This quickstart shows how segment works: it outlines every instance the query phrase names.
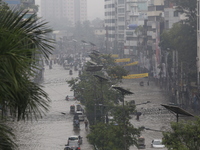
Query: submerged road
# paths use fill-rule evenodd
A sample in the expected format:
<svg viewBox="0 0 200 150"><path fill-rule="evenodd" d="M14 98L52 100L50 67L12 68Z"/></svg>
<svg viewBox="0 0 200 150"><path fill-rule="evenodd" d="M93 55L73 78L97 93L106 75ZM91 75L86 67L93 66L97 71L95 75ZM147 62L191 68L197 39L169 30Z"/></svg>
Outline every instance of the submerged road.
<svg viewBox="0 0 200 150"><path fill-rule="evenodd" d="M73 77L78 77L78 71L73 71L73 75L69 75L69 70L64 70L64 68L58 64L54 64L52 69L45 65L44 80L44 84L43 82L44 89L49 95L52 101L50 105L50 111L43 118L36 121L32 121L24 122L22 121L18 122L14 122L13 126L15 130L17 142L20 150L63 150L67 141L68 137L72 135L81 135L83 138L83 143L81 146L81 150L88 150L93 148L88 143L86 137L88 131L85 130L84 124L85 123L81 122L80 127L80 131L73 131L73 116L70 112L70 105L75 105L79 102L72 100L68 101L64 100L67 95L72 96L73 93L65 80L69 80Z"/></svg>
<svg viewBox="0 0 200 150"><path fill-rule="evenodd" d="M73 126L72 122L73 118L73 115L69 113L70 105L75 105L79 103L73 100L67 101L65 99L66 95L73 95L73 93L65 80L69 80L73 77L78 77L78 71L73 71L73 75L69 75L69 70L64 70L64 68L58 64L54 64L52 69L45 65L44 80L44 84L43 82L44 89L49 95L52 101L50 105L50 111L43 118L36 121L31 121L25 122L21 121L12 123L16 136L17 142L20 150L63 150L69 136L74 135L81 135L83 138L83 143L81 146L81 150L92 150L93 148L87 141L86 136L89 132L85 130L83 121L81 124L81 130L77 132L73 130ZM123 80L122 87L129 90L134 93L133 95L125 96L125 101L135 100L136 104L146 103L144 102L150 101L150 103L138 105L136 109L142 113L139 121L137 121L135 116L131 119L131 123L136 127L144 126L147 128L165 131L169 129L170 123L171 121L175 121L175 117L171 114L165 111L163 114L157 112L157 108L161 108L160 104L164 104L168 103L168 98L165 92L158 88L152 81L148 87L147 83L147 79L142 79L145 83L144 86L140 86L139 83L141 79L129 79L127 80ZM145 137L146 150L152 150L151 146L151 142L153 139L162 138L162 133L150 130L145 130L142 132L142 136ZM129 150L138 150L133 145Z"/></svg>

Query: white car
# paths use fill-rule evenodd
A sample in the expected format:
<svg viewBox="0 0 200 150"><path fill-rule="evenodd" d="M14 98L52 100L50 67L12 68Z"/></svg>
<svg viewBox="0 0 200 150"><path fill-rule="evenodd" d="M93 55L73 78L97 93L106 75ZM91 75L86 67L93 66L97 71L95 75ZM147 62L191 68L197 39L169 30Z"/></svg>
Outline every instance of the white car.
<svg viewBox="0 0 200 150"><path fill-rule="evenodd" d="M82 144L82 137L77 135L73 135L69 137L68 138L68 145L70 145L70 143L75 143L75 142L79 144L79 145Z"/></svg>
<svg viewBox="0 0 200 150"><path fill-rule="evenodd" d="M63 149L66 150L80 150L81 149L79 144L76 142L71 142L68 144L64 146L67 146Z"/></svg>
<svg viewBox="0 0 200 150"><path fill-rule="evenodd" d="M83 112L81 111L76 111L76 114L74 115L77 115L79 119L79 121L84 121L85 117Z"/></svg>
<svg viewBox="0 0 200 150"><path fill-rule="evenodd" d="M153 141L152 139L151 147L154 148L165 148L165 146L166 145L162 144L162 139L154 139Z"/></svg>

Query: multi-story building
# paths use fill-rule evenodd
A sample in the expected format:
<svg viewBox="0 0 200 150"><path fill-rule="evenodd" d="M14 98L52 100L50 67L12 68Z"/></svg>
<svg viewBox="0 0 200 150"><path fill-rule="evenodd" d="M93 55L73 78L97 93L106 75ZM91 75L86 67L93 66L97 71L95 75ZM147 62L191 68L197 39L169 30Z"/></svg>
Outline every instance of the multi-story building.
<svg viewBox="0 0 200 150"><path fill-rule="evenodd" d="M159 45L160 39L160 32L162 27L160 26L163 24L160 24L161 21L164 16L164 0L150 0L148 8L147 16L148 18L147 26L148 28L147 35L148 39L147 43L147 47L150 52L150 56L152 56L151 61L152 59L152 64L153 73L154 77L158 77L159 75L159 70L158 65L160 64L161 52Z"/></svg>
<svg viewBox="0 0 200 150"><path fill-rule="evenodd" d="M104 5L105 11L105 25L106 35L105 39L106 43L105 42L106 46L106 50L109 54L111 50L110 48L114 46L114 41L117 40L116 37L116 33L117 21L116 17L117 13L116 10L117 0L105 0L105 7ZM120 0L122 1L124 0Z"/></svg>
<svg viewBox="0 0 200 150"><path fill-rule="evenodd" d="M126 5L126 27L125 31L124 46L124 54L126 55L130 55L134 54L135 56L137 49L137 40L138 42L137 33L136 34L135 30L138 26L138 20L139 16L137 0L129 0Z"/></svg>
<svg viewBox="0 0 200 150"><path fill-rule="evenodd" d="M21 1L22 0L2 0L7 3L10 8L13 9L14 8L15 9L20 7Z"/></svg>
<svg viewBox="0 0 200 150"><path fill-rule="evenodd" d="M45 19L50 22L50 23L53 27L59 24L61 24L64 26L69 26L70 23L72 27L73 26L78 22L82 22L81 23L87 20L87 0L64 0L60 1L52 0L43 0L41 1L40 10L41 16Z"/></svg>

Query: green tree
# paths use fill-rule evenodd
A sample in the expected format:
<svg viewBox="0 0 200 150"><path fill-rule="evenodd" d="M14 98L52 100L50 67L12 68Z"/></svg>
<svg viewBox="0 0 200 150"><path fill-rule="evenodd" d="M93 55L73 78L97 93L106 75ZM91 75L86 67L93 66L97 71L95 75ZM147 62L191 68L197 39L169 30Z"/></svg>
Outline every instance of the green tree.
<svg viewBox="0 0 200 150"><path fill-rule="evenodd" d="M82 74L78 78L67 81L72 90L74 90L75 94L75 95L81 102L85 107L88 119L89 119L90 123L90 124L94 124L95 120L94 115L96 109L96 114L97 122L101 122L102 120L101 115L102 117L102 111L106 112L108 108L113 106L113 105L118 103L121 97L120 93L117 92L113 90L111 90L111 86L121 81L122 75L126 75L127 72L123 67L119 66L115 63L113 58L111 58L111 55L97 54L99 55L92 54L93 56L91 57L92 61L93 61L99 65L102 65L103 67L102 71L96 71L95 74L103 77L109 80L107 81L109 82L99 82L98 79L93 76L94 72L91 72L84 70ZM103 108L97 104L102 104L102 103L108 107ZM87 69L88 66L90 66L90 63L87 63L85 67ZM110 74L115 74L116 76L110 76ZM117 75L118 78L116 78Z"/></svg>
<svg viewBox="0 0 200 150"><path fill-rule="evenodd" d="M128 150L131 145L133 145L137 146L137 140L140 134L141 129L139 127L138 129L133 126L130 122L129 120L131 119L130 114L130 107L128 107L128 105L123 106L118 106L112 109L112 114L114 117L113 122L106 124L102 123L98 123L98 124L91 127L91 132L89 133L87 137L90 143L97 146L99 150L111 150L109 149L115 150L119 150L124 149Z"/></svg>
<svg viewBox="0 0 200 150"><path fill-rule="evenodd" d="M15 139L15 137L13 133L12 134L11 129L2 122L0 122L0 149L3 150L11 150L16 148L17 147L15 143L14 143L12 139Z"/></svg>
<svg viewBox="0 0 200 150"><path fill-rule="evenodd" d="M53 48L51 44L53 41L44 35L52 32L52 30L47 27L47 23L37 19L36 14L34 14L26 20L23 19L27 12L23 13L20 11L13 11L9 10L3 6L1 6L0 15L0 106L2 106L2 116L6 119L3 113L9 110L13 118L19 120L36 119L43 116L48 110L50 100L47 93L42 90L42 86L35 83L33 81L35 74L40 67L37 63L41 56L47 59ZM10 131L12 130L8 130L2 125L3 132L0 132L0 148L7 150L17 149L12 147L15 145L10 135L14 134Z"/></svg>
<svg viewBox="0 0 200 150"><path fill-rule="evenodd" d="M171 127L172 131L170 132L165 132L163 133L164 139L163 137L163 142L166 146L168 149L179 150L199 150L200 148L200 118L196 118L196 120L192 121L188 121L176 123L171 123Z"/></svg>
<svg viewBox="0 0 200 150"><path fill-rule="evenodd" d="M178 52L179 67L180 65L181 67L181 63L184 64L182 70L189 76L190 80L196 81L196 66L197 46L197 32L196 28L197 22L196 11L197 9L196 0L171 0L171 1L176 3L177 7L176 6L176 11L180 14L184 14L186 17L186 19L182 20L179 22L174 24L172 28L170 30L166 30L162 33L161 38L160 46L163 51L164 51L168 49L172 50L168 52L171 54L169 56L172 58L172 51L174 50ZM169 63L168 61L169 67L172 65L172 60L173 59L168 59L171 60Z"/></svg>

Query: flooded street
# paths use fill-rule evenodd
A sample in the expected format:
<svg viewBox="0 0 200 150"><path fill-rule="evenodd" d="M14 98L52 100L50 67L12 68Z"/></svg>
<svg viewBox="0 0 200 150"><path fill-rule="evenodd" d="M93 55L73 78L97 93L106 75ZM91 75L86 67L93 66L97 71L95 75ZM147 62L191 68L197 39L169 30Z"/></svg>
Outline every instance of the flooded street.
<svg viewBox="0 0 200 150"><path fill-rule="evenodd" d="M57 64L54 64L51 70L45 65L44 81L43 85L45 90L49 95L52 101L50 105L51 107L49 112L41 119L37 121L20 122L16 122L15 121L13 125L17 136L17 141L20 150L63 150L67 141L68 137L72 135L78 135L80 134L83 138L83 144L81 145L81 149L84 150L92 149L90 145L87 143L86 136L87 132L85 129L84 124L82 121L80 127L81 128L80 132L73 132L73 115L69 113L70 105L75 105L79 103L72 100L66 102L65 98L68 94L70 97L73 93L65 80L69 80L73 77L79 76L77 70L73 75L69 75L69 70L64 70L63 67Z"/></svg>
<svg viewBox="0 0 200 150"><path fill-rule="evenodd" d="M65 80L69 80L73 77L78 77L78 71L73 71L73 75L69 75L69 70L64 70L64 68L58 64L54 64L52 70L45 66L44 81L43 85L45 90L49 95L52 101L50 105L50 111L41 119L37 121L19 122L14 122L13 125L15 132L17 136L17 141L20 150L63 150L69 136L74 135L81 135L83 138L83 143L81 146L81 150L91 150L94 148L88 144L86 137L88 131L85 130L84 124L82 121L80 126L81 130L76 133L73 129L73 115L69 113L70 105L75 105L79 102L72 100L68 101L64 100L67 95L72 96L73 93ZM133 92L134 94L125 97L125 101L135 100L137 107L135 108L143 114L140 117L140 121L137 121L135 116L131 119L131 123L136 127L144 126L151 129L163 131L168 129L171 121L175 121L175 117L170 113L159 114L155 109L163 107L159 104L167 104L168 100L167 95L160 88L156 86L154 82L150 82L150 86L147 86L147 79L144 79L145 85L140 87L139 83L141 79L132 79L130 80L124 80L120 86ZM142 136L145 137L146 150L151 150L151 141L154 139L158 139L162 138L162 133L150 130L145 130L142 132ZM137 150L136 146L132 146L129 150ZM148 101L151 103L144 104L140 104L146 102Z"/></svg>
<svg viewBox="0 0 200 150"><path fill-rule="evenodd" d="M152 81L149 82L149 86L147 83L149 78L145 78L141 79L135 79L123 80L123 84L120 85L125 89L128 89L135 94L125 96L125 101L135 100L136 108L137 111L142 113L142 114L139 119L139 121L136 120L136 116L132 115L131 123L136 127L140 127L142 126L149 129L150 130L143 130L141 136L145 138L146 150L149 150L156 149L151 147L151 143L153 139L162 139L162 132L160 131L169 131L171 121L176 121L176 117L170 112L164 108L161 104L168 104L169 102L169 97L165 91L156 86L154 82ZM132 146L129 150L137 150L136 146ZM144 86L140 86L140 81L144 81ZM168 148L163 148L161 149L165 150Z"/></svg>

